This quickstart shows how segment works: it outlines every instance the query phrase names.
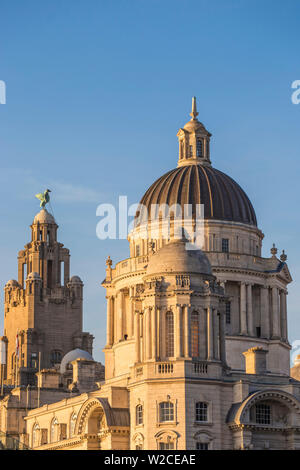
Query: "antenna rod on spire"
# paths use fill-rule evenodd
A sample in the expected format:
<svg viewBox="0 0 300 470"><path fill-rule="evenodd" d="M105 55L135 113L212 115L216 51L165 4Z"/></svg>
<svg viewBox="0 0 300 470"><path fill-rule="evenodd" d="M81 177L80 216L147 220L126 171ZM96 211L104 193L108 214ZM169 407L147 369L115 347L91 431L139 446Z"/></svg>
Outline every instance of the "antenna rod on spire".
<svg viewBox="0 0 300 470"><path fill-rule="evenodd" d="M192 113L191 111L190 115L192 118L192 120L196 120L199 113L197 111L196 98L195 95L192 99Z"/></svg>

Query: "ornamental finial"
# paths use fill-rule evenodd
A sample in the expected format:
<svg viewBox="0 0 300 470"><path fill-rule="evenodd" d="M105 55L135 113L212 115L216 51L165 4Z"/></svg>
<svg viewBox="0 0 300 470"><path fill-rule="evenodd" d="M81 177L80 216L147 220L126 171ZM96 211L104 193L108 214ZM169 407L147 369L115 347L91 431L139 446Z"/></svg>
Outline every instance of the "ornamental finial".
<svg viewBox="0 0 300 470"><path fill-rule="evenodd" d="M192 120L197 120L197 117L199 113L197 111L196 99L195 95L192 99L192 113L191 111L190 115L192 118Z"/></svg>
<svg viewBox="0 0 300 470"><path fill-rule="evenodd" d="M278 250L275 245L275 243L273 243L273 245L270 251L273 257L276 257L276 255L278 251Z"/></svg>
<svg viewBox="0 0 300 470"><path fill-rule="evenodd" d="M281 262L285 262L287 259L287 255L285 254L285 250L283 250L281 256L280 254L280 258Z"/></svg>

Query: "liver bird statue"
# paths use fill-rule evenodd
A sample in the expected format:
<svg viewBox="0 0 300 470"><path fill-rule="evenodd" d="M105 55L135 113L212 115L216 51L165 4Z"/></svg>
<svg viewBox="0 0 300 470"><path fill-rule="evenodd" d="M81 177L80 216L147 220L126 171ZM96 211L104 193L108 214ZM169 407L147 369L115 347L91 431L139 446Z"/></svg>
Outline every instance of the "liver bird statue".
<svg viewBox="0 0 300 470"><path fill-rule="evenodd" d="M42 193L36 194L35 197L40 200L40 207L44 208L46 205L50 201L50 197L49 192L50 194L51 190L47 189Z"/></svg>

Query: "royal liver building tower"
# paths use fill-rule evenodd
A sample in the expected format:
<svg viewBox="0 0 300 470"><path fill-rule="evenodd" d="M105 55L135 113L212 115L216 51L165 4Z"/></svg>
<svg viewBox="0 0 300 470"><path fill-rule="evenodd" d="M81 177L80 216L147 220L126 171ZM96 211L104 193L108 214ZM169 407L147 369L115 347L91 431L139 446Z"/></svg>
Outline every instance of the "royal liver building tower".
<svg viewBox="0 0 300 470"><path fill-rule="evenodd" d="M73 379L67 380L72 368L61 367L60 374L50 369L40 372L38 376L53 404L40 407L31 407L24 419L23 438L29 447L39 449L128 449L136 450L287 449L300 449L300 382L290 377L290 347L287 334L287 286L291 281L284 251L278 258L275 245L271 250L271 257L265 258L261 256L263 234L258 227L254 209L246 194L234 180L211 165L210 134L197 118L196 102L194 98L191 119L177 134L179 142L178 166L159 178L144 194L135 218L135 226L129 235L130 257L113 265L109 256L106 263L106 275L102 285L106 289L107 307L107 339L105 347L105 380L91 380L91 372L95 366L91 357L72 357ZM58 265L41 264L39 272L48 274L40 279L27 277L26 293L35 292L38 283L54 282ZM19 283L23 283L22 262L27 252L36 272L42 258L36 254L38 224L33 224L33 241L27 251L21 253ZM12 298L18 291L6 286L7 315L13 315ZM55 387L64 395L63 402L53 398ZM59 247L61 260L68 261L68 252ZM52 223L49 237L55 239L56 225ZM68 285L68 270L64 282L70 290L74 288L74 280ZM178 213L184 214L184 223ZM53 274L49 281L49 268ZM68 350L75 346L68 343Z"/></svg>

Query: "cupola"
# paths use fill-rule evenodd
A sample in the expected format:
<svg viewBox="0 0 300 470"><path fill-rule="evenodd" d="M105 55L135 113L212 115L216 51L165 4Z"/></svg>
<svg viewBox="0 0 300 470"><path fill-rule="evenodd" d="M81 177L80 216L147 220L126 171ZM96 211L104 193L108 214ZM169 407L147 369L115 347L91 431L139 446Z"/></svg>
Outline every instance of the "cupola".
<svg viewBox="0 0 300 470"><path fill-rule="evenodd" d="M196 97L193 97L192 102L191 120L182 128L178 131L177 135L179 142L179 154L178 167L198 163L210 165L210 147L209 149L211 135L197 118L198 115L196 103Z"/></svg>

